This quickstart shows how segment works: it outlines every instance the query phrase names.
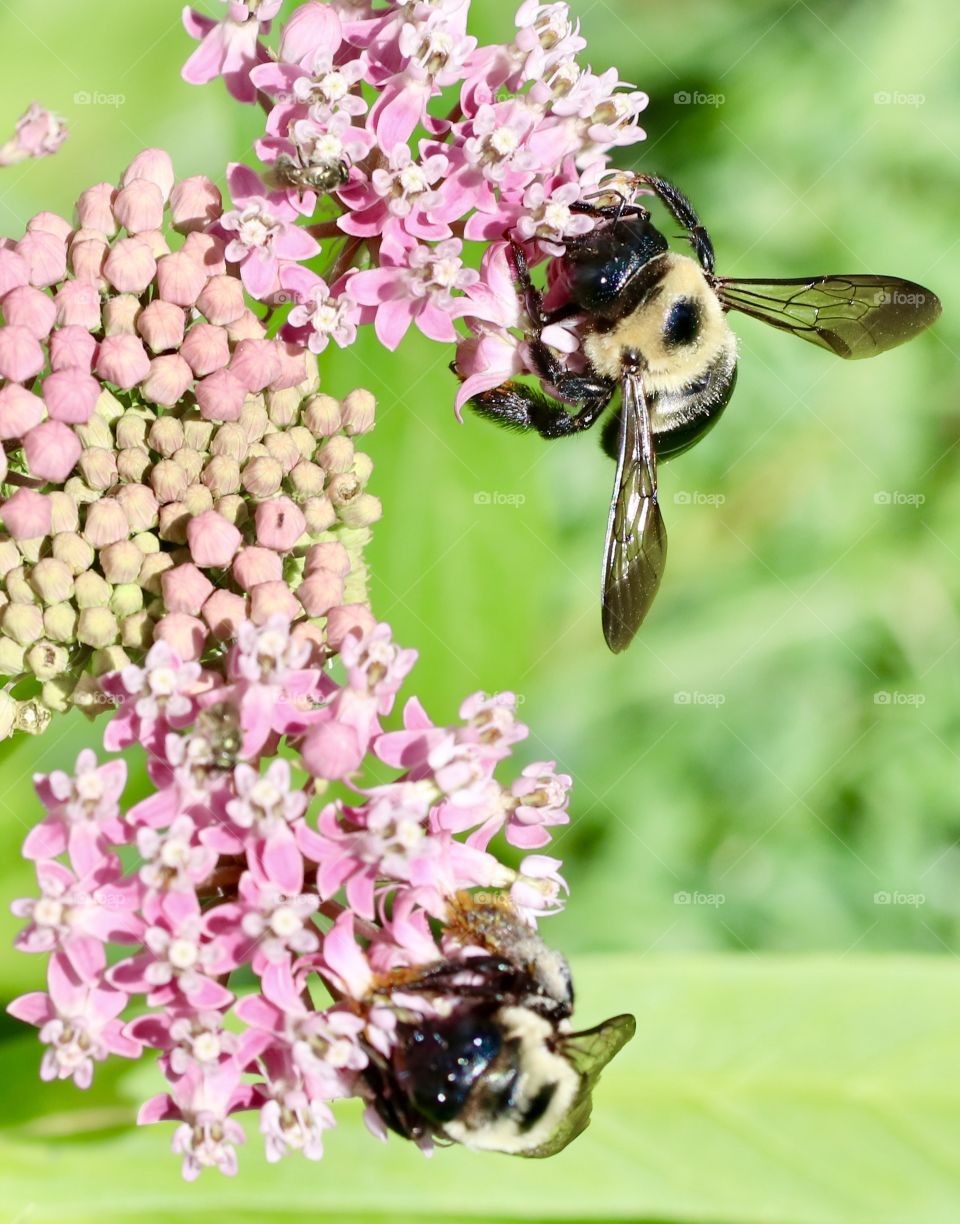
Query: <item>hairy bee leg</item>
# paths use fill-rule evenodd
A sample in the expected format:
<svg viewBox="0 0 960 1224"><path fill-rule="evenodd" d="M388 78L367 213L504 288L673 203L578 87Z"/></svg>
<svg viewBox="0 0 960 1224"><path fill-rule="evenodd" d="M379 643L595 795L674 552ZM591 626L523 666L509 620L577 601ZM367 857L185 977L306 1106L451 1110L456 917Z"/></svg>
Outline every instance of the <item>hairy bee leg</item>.
<svg viewBox="0 0 960 1224"><path fill-rule="evenodd" d="M650 216L649 211L642 205L628 202L625 196L617 192L619 203L614 205L601 205L593 204L588 200L577 201L570 205L570 211L612 220L616 223L625 217L638 217L645 220ZM571 240L567 239L568 245Z"/></svg>
<svg viewBox="0 0 960 1224"><path fill-rule="evenodd" d="M668 181L653 175L638 175L636 181L647 185L653 190L677 222L687 231L687 235L698 261L706 272L713 273L715 269L715 254L711 239L688 198L676 187Z"/></svg>
<svg viewBox="0 0 960 1224"><path fill-rule="evenodd" d="M579 411L571 413L565 405L528 386L511 381L472 397L468 402L478 414L502 427L522 432L533 430L548 439L566 436L582 431L592 426L609 402L612 393L605 387L601 396L596 396L581 405Z"/></svg>

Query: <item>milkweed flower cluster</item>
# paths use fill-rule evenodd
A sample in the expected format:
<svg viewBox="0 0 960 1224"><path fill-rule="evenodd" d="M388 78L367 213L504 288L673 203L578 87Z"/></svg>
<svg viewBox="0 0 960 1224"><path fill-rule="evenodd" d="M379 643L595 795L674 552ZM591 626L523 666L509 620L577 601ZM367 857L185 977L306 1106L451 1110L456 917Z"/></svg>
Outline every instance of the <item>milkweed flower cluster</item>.
<svg viewBox="0 0 960 1224"><path fill-rule="evenodd" d="M27 160L46 157L56 153L69 134L64 120L34 101L19 119L12 137L0 146L0 166L11 166Z"/></svg>
<svg viewBox="0 0 960 1224"><path fill-rule="evenodd" d="M176 181L169 157L160 150L146 150L128 167L118 188L103 182L80 195L74 223L46 212L31 219L24 236L0 249L0 481L0 673L36 682L24 700L0 691L0 732L43 729L51 713L76 703L95 709L100 699L95 675L118 669L162 639L188 660L231 635L246 616L261 624L277 610L301 621L366 601L361 551L380 504L365 488L372 466L355 441L373 426L373 397L359 390L339 402L318 392L316 361L304 349L269 338L225 260L223 242L202 230L221 210L219 191L204 177Z"/></svg>
<svg viewBox="0 0 960 1224"><path fill-rule="evenodd" d="M464 381L457 405L529 366L517 328L522 318L509 267L509 239L522 244L531 264L563 253L566 243L591 229L593 222L578 206L610 187L609 152L644 138L637 119L648 99L609 70L599 75L578 60L586 45L566 4L524 0L517 11L515 37L505 44L482 45L468 32L469 0L399 0L384 6L350 0L300 4L283 26L274 52L262 41L280 5L231 2L227 16L218 25L187 9L186 29L203 40L184 70L187 80L200 82L222 74L236 99L261 102L267 114L264 134L255 144L262 172L233 164L228 178L233 204L213 226L252 296L266 302L293 302L282 335L315 351L352 342L358 326L372 323L383 346L394 349L412 324L437 342L459 341L457 369ZM569 357L579 343L572 332L557 327L549 339ZM479 269L470 265L474 243L484 243ZM470 335L457 334L453 320L463 319Z"/></svg>
<svg viewBox="0 0 960 1224"><path fill-rule="evenodd" d="M47 990L15 999L9 1011L40 1029L43 1077L89 1086L98 1061L156 1051L169 1089L141 1106L139 1122L176 1121L173 1144L189 1180L211 1165L232 1174L244 1135L233 1114L255 1109L270 1161L296 1151L318 1160L338 1097L364 1098L372 1130L382 1133L366 1071L371 1061L390 1057L398 1015L432 1007L402 990L403 969L468 957L446 924L461 889L502 890L505 901L531 923L561 907L564 887L557 860L542 853L555 826L565 823L569 780L548 761L527 767L509 783L494 773L526 733L510 695L468 697L454 726L434 726L416 698L406 702L402 730L382 730L416 654L398 647L383 623L350 630L340 645L341 680L323 666L324 650L278 614L262 625L245 620L227 651L208 664L182 660L164 641L153 645L144 662L103 679L118 705L105 730L107 751L144 743L154 792L124 810L125 763L83 751L72 772L57 771L34 780L46 814L25 841L24 854L36 864L39 895L14 903L25 924L17 946L49 957ZM489 847L497 834L525 853L517 870L506 868ZM365 781L371 762L395 775L391 781ZM346 797L332 800L324 793L332 781L342 782ZM239 998L234 983L252 976L256 988Z"/></svg>

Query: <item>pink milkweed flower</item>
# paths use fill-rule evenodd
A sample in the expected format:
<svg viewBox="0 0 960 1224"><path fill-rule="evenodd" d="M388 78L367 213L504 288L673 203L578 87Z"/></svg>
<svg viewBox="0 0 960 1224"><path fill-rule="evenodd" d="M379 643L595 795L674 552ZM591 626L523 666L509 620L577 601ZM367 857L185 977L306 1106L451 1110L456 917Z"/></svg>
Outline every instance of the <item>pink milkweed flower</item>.
<svg viewBox="0 0 960 1224"><path fill-rule="evenodd" d="M285 289L297 286L297 304L290 311L283 332L284 339L298 340L314 353L322 353L331 339L341 348L348 347L356 338L361 311L359 306L345 289L336 297L322 278L315 277L304 268L290 269L298 275L282 278Z"/></svg>
<svg viewBox="0 0 960 1224"><path fill-rule="evenodd" d="M196 1068L202 1071L212 1071L237 1052L241 1040L239 1035L224 1029L222 1012L212 1010L180 1010L175 1005L163 1012L149 1014L136 1018L125 1027L125 1033L146 1046L163 1051L165 1068L173 1079L182 1077Z"/></svg>
<svg viewBox="0 0 960 1224"><path fill-rule="evenodd" d="M197 711L196 696L211 685L211 679L197 662L184 662L168 644L162 640L154 643L147 654L142 667L132 664L105 678L102 683L105 690L121 700L120 710L109 724L104 744L112 751L124 747L138 739L148 744L156 737L165 734L168 727L184 727Z"/></svg>
<svg viewBox="0 0 960 1224"><path fill-rule="evenodd" d="M511 786L511 794L516 802L508 818L506 837L511 844L527 849L539 848L550 842L549 826L570 823L567 807L572 780L570 776L556 773L555 762L536 762L525 767Z"/></svg>
<svg viewBox="0 0 960 1224"><path fill-rule="evenodd" d="M279 270L284 263L309 259L320 251L319 243L308 233L294 224L298 214L284 193L267 191L259 177L246 166L234 163L228 168L228 185L236 208L224 213L217 224L226 239L225 257L238 265L241 279L248 292L259 300L264 300L280 290Z"/></svg>
<svg viewBox="0 0 960 1224"><path fill-rule="evenodd" d="M64 120L44 108L38 102L32 102L27 110L17 121L15 135L0 147L0 166L13 165L30 158L40 158L52 155L57 151L67 137L68 131Z"/></svg>
<svg viewBox="0 0 960 1224"><path fill-rule="evenodd" d="M522 860L515 882L510 889L510 896L520 913L533 923L541 916L558 913L564 908L564 902L561 894L569 892L568 884L559 873L560 860L544 855L529 855Z"/></svg>
<svg viewBox="0 0 960 1224"><path fill-rule="evenodd" d="M184 8L182 18L187 33L200 41L200 46L192 54L182 69L183 79L192 84L204 84L222 75L231 95L241 102L255 102L257 90L250 80L250 70L267 57L259 42L261 27L269 28L269 23L282 6L283 0L225 0L228 5L228 15L218 22L189 7Z"/></svg>
<svg viewBox="0 0 960 1224"><path fill-rule="evenodd" d="M468 311L469 303L464 299L454 299L452 291L465 289L477 282L479 275L475 270L463 267L460 255L463 243L456 238L444 240L433 247L416 244L406 249L397 259L378 268L356 273L347 280L346 290L354 300L372 309L377 336L387 349L396 349L412 322L429 338L448 342L457 339L452 320Z"/></svg>
<svg viewBox="0 0 960 1224"><path fill-rule="evenodd" d="M72 1078L78 1088L87 1088L91 1085L95 1061L102 1061L112 1054L130 1058L138 1057L141 1049L140 1043L124 1034L122 1022L117 1018L127 1003L127 995L119 990L91 985L78 980L66 959L57 953L51 959L48 974L49 993L33 992L16 998L6 1010L16 1018L40 1027L40 1041L48 1047L43 1056L40 1073L43 1081Z"/></svg>
<svg viewBox="0 0 960 1224"><path fill-rule="evenodd" d="M217 856L215 850L197 841L197 827L195 821L184 812L175 817L163 833L152 827L142 827L137 831L136 844L143 861L139 871L139 877L145 887L156 890L192 890L207 878L216 864ZM170 756L170 740L182 743L181 737L167 736L167 755ZM203 792L195 792L197 798L203 798Z"/></svg>
<svg viewBox="0 0 960 1224"><path fill-rule="evenodd" d="M122 758L98 765L95 753L88 748L78 754L73 777L58 769L47 775L34 775L34 786L47 811L46 818L32 829L24 843L23 852L26 858L48 860L68 851L75 869L81 876L95 870L110 858L108 846L128 843L132 837L120 816L119 801L126 783L127 769Z"/></svg>

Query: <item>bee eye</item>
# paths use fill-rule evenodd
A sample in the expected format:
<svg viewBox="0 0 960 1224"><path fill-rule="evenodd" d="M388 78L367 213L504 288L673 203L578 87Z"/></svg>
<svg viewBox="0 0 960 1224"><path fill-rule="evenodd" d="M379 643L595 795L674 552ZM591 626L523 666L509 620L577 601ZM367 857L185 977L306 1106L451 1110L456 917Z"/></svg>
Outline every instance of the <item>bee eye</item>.
<svg viewBox="0 0 960 1224"><path fill-rule="evenodd" d="M669 348L692 343L699 336L701 321L699 304L689 298L679 298L671 306L665 318L663 328L663 338L665 346Z"/></svg>

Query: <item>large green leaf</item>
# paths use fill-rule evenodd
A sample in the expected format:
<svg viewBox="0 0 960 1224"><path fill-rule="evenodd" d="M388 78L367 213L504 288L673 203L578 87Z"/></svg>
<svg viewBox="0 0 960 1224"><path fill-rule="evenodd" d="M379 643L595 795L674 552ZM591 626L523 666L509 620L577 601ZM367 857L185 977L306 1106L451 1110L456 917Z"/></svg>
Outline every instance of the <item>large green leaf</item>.
<svg viewBox="0 0 960 1224"><path fill-rule="evenodd" d="M638 1014L638 1036L609 1069L598 1091L594 1122L586 1135L559 1157L542 1163L442 1149L429 1161L397 1139L382 1148L364 1132L356 1109L347 1105L319 1166L292 1159L267 1167L254 1128L234 1182L208 1172L191 1188L180 1183L177 1161L169 1153L170 1126L117 1134L115 1127L133 1098L152 1089L141 1067L118 1086L86 1097L57 1089L55 1112L43 1104L50 1089L34 1082L31 1053L17 1040L3 1070L7 1089L43 1113L7 1129L0 1144L5 1176L1 1199L33 1224L113 1224L201 1218L211 1210L231 1219L404 1221L621 1220L721 1221L733 1224L955 1224L960 1194L960 974L951 962L917 958L833 959L662 958L585 958L576 966L585 1022L628 1006Z"/></svg>

